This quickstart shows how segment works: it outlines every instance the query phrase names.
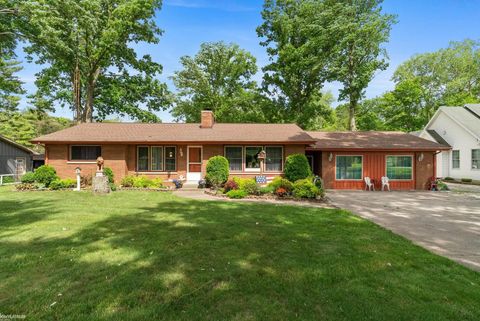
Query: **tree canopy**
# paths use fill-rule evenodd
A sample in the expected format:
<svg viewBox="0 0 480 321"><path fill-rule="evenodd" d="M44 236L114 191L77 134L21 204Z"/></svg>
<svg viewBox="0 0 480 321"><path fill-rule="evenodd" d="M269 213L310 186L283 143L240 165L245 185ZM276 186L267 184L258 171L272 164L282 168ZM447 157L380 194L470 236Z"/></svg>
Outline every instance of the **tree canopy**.
<svg viewBox="0 0 480 321"><path fill-rule="evenodd" d="M152 60L148 54L138 58L136 51L131 47L132 43L158 43L162 31L157 27L153 18L156 10L161 8L161 0L42 0L36 1L20 0L18 5L20 16L24 21L22 31L28 41L27 46L23 48L30 60L45 67L36 75L36 85L38 90L33 97L34 104L41 110L53 110L56 105L65 106L73 109L76 122L91 122L94 118L103 119L110 114L126 115L144 121L158 121L153 112L168 106L168 94L166 85L155 78L162 70L162 66Z"/></svg>
<svg viewBox="0 0 480 321"><path fill-rule="evenodd" d="M237 44L227 44L223 42L202 43L199 51L194 57L188 56L181 57L182 70L176 71L172 79L178 91L176 97L175 104L171 114L179 120L184 120L188 122L200 122L200 110L212 110L217 120L221 122L261 122L266 120L261 107L265 104L257 89L257 84L252 78L257 71L256 58L250 53L242 49Z"/></svg>
<svg viewBox="0 0 480 321"><path fill-rule="evenodd" d="M294 122L307 129L318 126L318 118L327 119L331 117L331 109L322 102L322 89L324 84L330 77L330 66L335 45L337 40L335 35L329 32L329 26L335 22L335 16L338 12L339 8L334 1L316 1L266 0L262 12L263 24L257 28L257 35L262 38L261 45L265 46L270 60L269 64L263 68L263 90L273 102L275 108L281 119L286 122Z"/></svg>
<svg viewBox="0 0 480 321"><path fill-rule="evenodd" d="M16 73L22 69L21 65L16 59L15 49L17 45L18 39L16 21L16 17L18 14L13 1L9 0L0 0L0 112L14 111L17 109L20 99L19 95L24 93L21 82L16 74Z"/></svg>

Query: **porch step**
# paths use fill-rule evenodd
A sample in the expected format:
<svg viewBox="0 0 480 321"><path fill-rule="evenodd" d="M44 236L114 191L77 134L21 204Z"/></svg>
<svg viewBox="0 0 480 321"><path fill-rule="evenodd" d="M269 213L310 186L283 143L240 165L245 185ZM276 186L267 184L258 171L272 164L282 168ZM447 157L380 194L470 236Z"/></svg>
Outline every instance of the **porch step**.
<svg viewBox="0 0 480 321"><path fill-rule="evenodd" d="M190 191L195 190L199 190L198 186L198 182L185 182L182 187L181 190Z"/></svg>

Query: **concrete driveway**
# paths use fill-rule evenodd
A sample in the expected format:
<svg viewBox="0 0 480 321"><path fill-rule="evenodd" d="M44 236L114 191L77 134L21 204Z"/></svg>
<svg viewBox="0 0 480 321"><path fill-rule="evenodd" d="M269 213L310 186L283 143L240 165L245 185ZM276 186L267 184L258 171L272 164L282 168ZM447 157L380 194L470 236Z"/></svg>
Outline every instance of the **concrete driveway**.
<svg viewBox="0 0 480 321"><path fill-rule="evenodd" d="M436 253L450 258L460 263L480 271L480 191L467 191L433 192L424 191L412 192L376 192L331 190L326 193L334 205L347 209L386 228L411 240L415 243L424 247Z"/></svg>

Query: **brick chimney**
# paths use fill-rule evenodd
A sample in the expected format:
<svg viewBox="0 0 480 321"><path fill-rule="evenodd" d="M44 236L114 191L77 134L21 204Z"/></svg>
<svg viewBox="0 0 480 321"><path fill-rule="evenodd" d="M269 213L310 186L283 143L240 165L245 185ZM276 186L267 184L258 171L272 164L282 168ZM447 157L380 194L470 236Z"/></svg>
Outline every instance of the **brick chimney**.
<svg viewBox="0 0 480 321"><path fill-rule="evenodd" d="M202 110L201 113L201 123L200 127L203 128L212 128L214 124L214 116L213 111L207 110Z"/></svg>

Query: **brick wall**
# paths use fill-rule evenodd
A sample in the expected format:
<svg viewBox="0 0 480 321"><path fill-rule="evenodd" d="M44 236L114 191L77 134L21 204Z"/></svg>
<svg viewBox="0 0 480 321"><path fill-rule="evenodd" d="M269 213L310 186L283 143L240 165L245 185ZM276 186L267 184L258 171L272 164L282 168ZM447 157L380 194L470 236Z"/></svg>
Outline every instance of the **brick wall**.
<svg viewBox="0 0 480 321"><path fill-rule="evenodd" d="M75 169L80 166L83 176L91 175L95 175L96 169L96 161L69 161L69 145L63 144L52 144L46 146L46 163L52 166L56 169L57 173L60 178L76 178ZM113 171L115 175L115 180L118 182L127 172L126 159L127 145L102 145L102 156L104 159L105 167L110 167Z"/></svg>

